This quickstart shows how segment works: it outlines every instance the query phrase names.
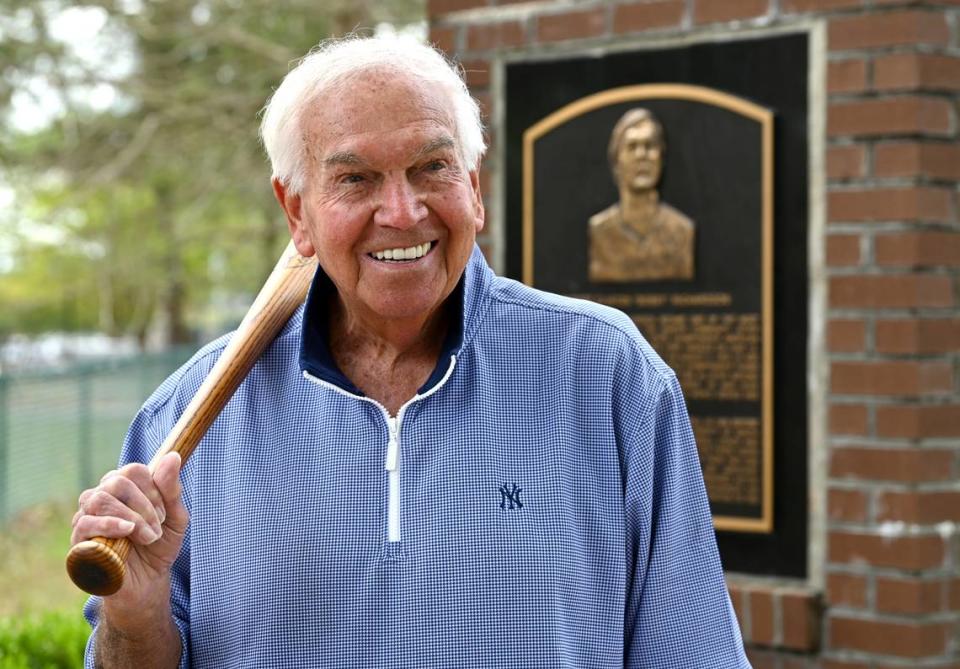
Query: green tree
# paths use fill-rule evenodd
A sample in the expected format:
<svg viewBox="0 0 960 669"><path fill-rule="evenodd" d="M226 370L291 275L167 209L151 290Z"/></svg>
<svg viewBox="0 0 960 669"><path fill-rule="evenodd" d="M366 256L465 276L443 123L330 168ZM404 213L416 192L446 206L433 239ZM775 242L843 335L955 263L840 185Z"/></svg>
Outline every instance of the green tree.
<svg viewBox="0 0 960 669"><path fill-rule="evenodd" d="M160 321L171 344L187 340L214 293L253 293L267 274L285 241L285 228L268 185L269 168L257 140L258 112L292 62L323 38L386 22L398 25L420 19L423 0L392 0L388 2L291 0L94 0L76 8L48 0L0 0L0 108L8 112L0 131L0 178L17 193L16 219L1 225L9 266L0 266L0 299L4 305L23 302L0 321L0 331L87 327L93 324L106 332L144 337ZM30 95L60 110L46 126L27 132L13 123L9 111ZM100 21L98 33L88 41L69 38L70 21L90 23ZM47 241L37 241L34 231L40 226L51 229ZM52 281L66 280L62 289L47 292ZM31 292L38 299L32 307L28 304ZM113 96L113 104L94 103Z"/></svg>

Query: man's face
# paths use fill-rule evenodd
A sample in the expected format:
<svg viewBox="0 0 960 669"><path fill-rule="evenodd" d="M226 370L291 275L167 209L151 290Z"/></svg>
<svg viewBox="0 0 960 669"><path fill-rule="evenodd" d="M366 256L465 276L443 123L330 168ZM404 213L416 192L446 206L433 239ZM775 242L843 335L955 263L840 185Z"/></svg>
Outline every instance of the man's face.
<svg viewBox="0 0 960 669"><path fill-rule="evenodd" d="M298 251L306 256L316 253L323 269L333 281L348 315L381 327L393 321L417 322L434 315L454 289L469 259L477 232L483 228L484 215L477 173L466 170L459 153L451 105L445 93L409 76L375 70L358 77L339 90L312 103L302 118L302 128L307 146L307 180L301 195L286 198L284 206Z"/></svg>
<svg viewBox="0 0 960 669"><path fill-rule="evenodd" d="M654 189L659 181L662 169L663 144L656 125L647 119L626 129L621 140L617 157L617 170L620 183L633 192Z"/></svg>

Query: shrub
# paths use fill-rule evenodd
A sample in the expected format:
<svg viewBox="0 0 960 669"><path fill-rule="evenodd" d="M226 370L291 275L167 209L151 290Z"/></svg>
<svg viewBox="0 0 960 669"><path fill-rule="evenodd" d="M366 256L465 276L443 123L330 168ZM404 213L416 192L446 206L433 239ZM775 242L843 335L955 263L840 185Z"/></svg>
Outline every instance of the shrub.
<svg viewBox="0 0 960 669"><path fill-rule="evenodd" d="M75 669L82 666L83 651L91 629L78 612L63 612L57 611L18 617L0 618L0 669Z"/></svg>

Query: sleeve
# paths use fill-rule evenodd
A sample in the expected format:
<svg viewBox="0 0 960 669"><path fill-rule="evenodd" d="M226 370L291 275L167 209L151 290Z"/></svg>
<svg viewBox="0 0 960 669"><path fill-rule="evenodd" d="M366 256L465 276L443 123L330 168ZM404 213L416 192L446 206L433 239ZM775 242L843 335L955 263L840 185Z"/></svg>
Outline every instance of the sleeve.
<svg viewBox="0 0 960 669"><path fill-rule="evenodd" d="M629 668L750 669L724 578L696 446L680 387L673 373L668 373L639 424L626 453L625 507L628 572L625 619L625 666Z"/></svg>
<svg viewBox="0 0 960 669"><path fill-rule="evenodd" d="M171 576L171 606L174 622L179 632L182 649L179 668L184 669L190 668L189 573L189 550L190 530L189 526L178 558L173 565ZM169 430L159 426L166 423L166 416L162 417L147 409L142 409L135 418L126 436L119 463L120 467L130 462L148 462L162 442L164 436ZM92 628L92 632L87 641L84 658L84 669L94 669L95 643L102 601L101 597L93 596L86 601L83 612L85 617ZM186 485L183 491L186 497Z"/></svg>

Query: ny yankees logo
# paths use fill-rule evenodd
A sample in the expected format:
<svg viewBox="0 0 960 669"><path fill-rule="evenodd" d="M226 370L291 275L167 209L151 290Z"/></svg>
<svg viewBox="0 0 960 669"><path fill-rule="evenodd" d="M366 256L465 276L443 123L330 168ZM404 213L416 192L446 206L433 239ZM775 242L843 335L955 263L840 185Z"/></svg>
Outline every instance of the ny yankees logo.
<svg viewBox="0 0 960 669"><path fill-rule="evenodd" d="M522 509L523 505L520 499L520 494L522 490L515 482L509 490L507 484L503 484L499 489L501 496L500 508L507 510Z"/></svg>

